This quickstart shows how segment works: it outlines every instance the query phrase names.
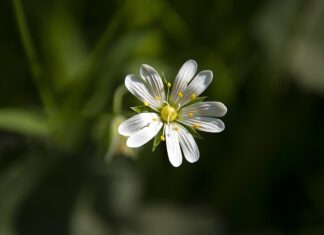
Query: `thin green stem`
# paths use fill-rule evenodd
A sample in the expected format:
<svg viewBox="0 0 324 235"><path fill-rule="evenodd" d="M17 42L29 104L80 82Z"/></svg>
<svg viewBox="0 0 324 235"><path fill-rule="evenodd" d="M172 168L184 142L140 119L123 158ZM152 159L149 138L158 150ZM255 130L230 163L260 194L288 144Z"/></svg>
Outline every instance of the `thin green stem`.
<svg viewBox="0 0 324 235"><path fill-rule="evenodd" d="M109 46L112 41L113 37L116 33L119 28L119 25L122 19L123 14L123 10L122 9L117 12L116 13L112 19L108 24L104 31L94 46L89 56L89 59L87 64L81 74L82 79L88 80L92 77L96 70L102 59L106 54ZM88 83L84 82L85 86ZM80 89L82 90L83 89L84 87Z"/></svg>
<svg viewBox="0 0 324 235"><path fill-rule="evenodd" d="M125 85L120 85L116 90L114 94L113 101L113 112L116 114L120 114L122 112L122 108L123 96L125 95L126 91L125 87L123 86Z"/></svg>
<svg viewBox="0 0 324 235"><path fill-rule="evenodd" d="M30 31L27 24L25 14L20 0L12 0L13 7L17 23L18 28L21 38L24 49L31 67L31 71L37 85L40 85L41 70L41 66L38 60L37 55L35 51L35 48L32 41Z"/></svg>
<svg viewBox="0 0 324 235"><path fill-rule="evenodd" d="M24 11L23 6L20 0L12 0L12 4L17 24L17 26L26 55L29 63L31 72L34 82L37 87L40 96L43 104L47 110L48 114L51 110L55 103L48 88L44 83L44 80L42 80L42 76L43 70L41 63L39 61L32 39L29 27L28 26L26 18Z"/></svg>

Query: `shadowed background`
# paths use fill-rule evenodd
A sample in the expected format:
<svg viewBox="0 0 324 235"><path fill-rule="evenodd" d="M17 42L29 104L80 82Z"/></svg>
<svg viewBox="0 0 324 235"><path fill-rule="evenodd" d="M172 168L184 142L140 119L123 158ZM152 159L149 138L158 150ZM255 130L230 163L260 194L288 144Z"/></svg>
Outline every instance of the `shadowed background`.
<svg viewBox="0 0 324 235"><path fill-rule="evenodd" d="M267 234L324 235L324 60L324 2L320 0L259 0L243 1L233 0L169 1L165 0L77 1L2 0L0 4L0 235L31 234L58 234L85 235L90 234L191 235L202 234L206 235ZM172 81L183 63L189 59L196 59L199 70L210 69L214 72L214 80L205 93L209 99L223 102L229 109L223 120L226 125L225 132L218 134L203 133L204 140L197 140L202 156L196 164L185 162L178 168L173 168L168 161L165 148L162 144L152 154L152 142L137 150L128 149L116 130L119 123L133 113L129 107L139 105L138 101L123 89L124 77L130 73L138 74L142 63L150 64Z"/></svg>

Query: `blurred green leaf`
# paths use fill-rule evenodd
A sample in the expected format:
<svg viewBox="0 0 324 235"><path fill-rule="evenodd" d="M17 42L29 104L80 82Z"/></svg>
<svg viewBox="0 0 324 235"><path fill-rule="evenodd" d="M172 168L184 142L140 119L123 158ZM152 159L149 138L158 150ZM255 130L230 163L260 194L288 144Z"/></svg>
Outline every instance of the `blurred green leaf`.
<svg viewBox="0 0 324 235"><path fill-rule="evenodd" d="M34 136L40 137L49 135L49 127L48 123L46 119L42 114L35 112L25 110L15 109L6 109L0 109L0 129L15 132L21 134L29 135Z"/></svg>
<svg viewBox="0 0 324 235"><path fill-rule="evenodd" d="M44 44L45 59L48 69L53 80L53 84L58 91L64 90L68 87L76 85L76 82L81 82L78 80L79 74L85 66L86 60L86 54L87 52L85 46L84 38L81 34L80 26L78 24L76 20L71 13L71 9L67 5L60 1L58 1L53 7L50 13L47 17L46 23L42 25L42 33Z"/></svg>
<svg viewBox="0 0 324 235"><path fill-rule="evenodd" d="M195 99L191 101L182 107L188 106L195 103L201 102L207 98L207 96L203 96L205 97L198 97Z"/></svg>
<svg viewBox="0 0 324 235"><path fill-rule="evenodd" d="M93 80L92 82L95 83L92 93L91 97L84 103L83 113L88 116L92 116L97 114L102 111L106 104L110 102L109 95L113 93L112 89L113 89L112 83L117 80L122 81L122 78L117 77L129 58L130 58L134 51L150 33L149 31L145 30L139 30L139 31L127 33L116 40L111 46L110 50L106 52L106 57L102 60L97 72L98 74L97 80Z"/></svg>
<svg viewBox="0 0 324 235"><path fill-rule="evenodd" d="M256 29L266 51L268 53L269 63L272 69L279 69L279 72L289 72L296 81L304 88L323 92L324 88L324 72L323 68L324 54L323 40L324 40L323 26L324 20L324 2L316 0L311 1L291 0L281 2L277 1L269 1L268 6L261 15Z"/></svg>

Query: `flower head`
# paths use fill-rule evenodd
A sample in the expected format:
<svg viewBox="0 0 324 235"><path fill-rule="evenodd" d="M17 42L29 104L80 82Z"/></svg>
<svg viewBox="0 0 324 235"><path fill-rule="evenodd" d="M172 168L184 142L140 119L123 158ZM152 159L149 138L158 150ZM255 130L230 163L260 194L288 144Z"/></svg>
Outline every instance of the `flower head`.
<svg viewBox="0 0 324 235"><path fill-rule="evenodd" d="M126 145L135 148L143 145L155 137L154 142L154 148L162 141L166 142L168 157L171 164L176 167L180 166L182 162L182 155L191 163L196 162L199 158L199 150L193 136L199 136L196 131L202 131L216 133L223 131L225 127L224 123L216 117L221 117L225 115L227 111L226 106L220 102L209 101L203 102L204 97L198 97L206 90L213 78L213 73L209 70L205 70L196 74L197 68L197 63L193 60L188 60L181 68L177 75L173 84L167 81L163 81L154 68L148 65L142 65L140 70L141 80L132 74L126 76L125 83L126 88L137 98L144 104L141 106L132 108L139 113L125 121L119 126L118 130L120 134L128 137Z"/></svg>

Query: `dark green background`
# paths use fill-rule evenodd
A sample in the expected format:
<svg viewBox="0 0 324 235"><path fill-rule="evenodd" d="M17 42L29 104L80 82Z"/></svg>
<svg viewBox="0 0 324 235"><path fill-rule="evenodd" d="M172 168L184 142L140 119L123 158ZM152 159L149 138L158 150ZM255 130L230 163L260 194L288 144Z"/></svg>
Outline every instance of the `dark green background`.
<svg viewBox="0 0 324 235"><path fill-rule="evenodd" d="M76 1L3 0L0 4L0 235L29 234L70 234L74 235L101 234L179 235L214 234L265 234L324 235L324 79L324 1L318 0L226 0L204 1L172 0ZM139 74L141 63L150 64L172 81L181 65L188 59L196 59L199 70L208 69L214 71L214 81L205 93L209 99L223 102L229 109L224 119L226 130L219 134L203 133L204 140L197 140L202 156L196 164L185 162L178 168L173 168L168 161L165 147L161 145L153 154L151 143L134 152L127 149L116 131L119 120L133 114L129 107L140 103L127 93L120 108L121 96L115 93L129 73Z"/></svg>

